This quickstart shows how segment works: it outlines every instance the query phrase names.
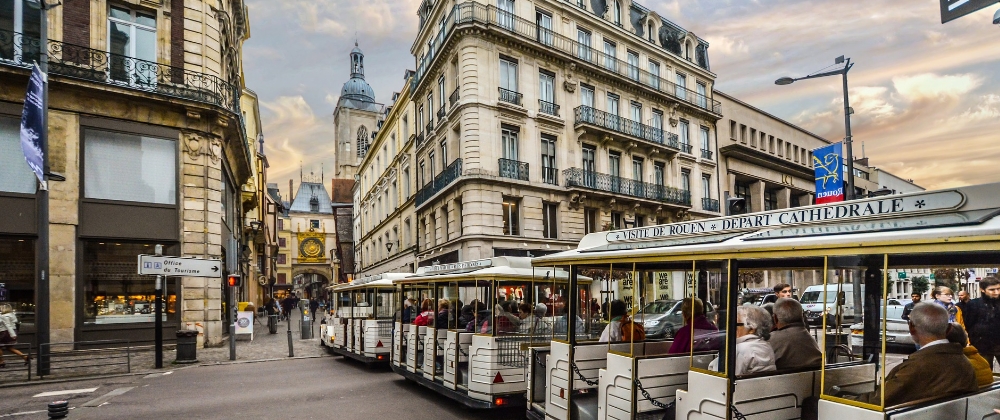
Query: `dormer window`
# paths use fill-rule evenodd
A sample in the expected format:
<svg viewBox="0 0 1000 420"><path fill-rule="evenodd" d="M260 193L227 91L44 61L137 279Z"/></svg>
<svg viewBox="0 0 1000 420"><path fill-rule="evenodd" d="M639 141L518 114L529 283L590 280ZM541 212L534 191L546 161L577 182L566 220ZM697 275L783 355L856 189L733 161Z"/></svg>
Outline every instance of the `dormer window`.
<svg viewBox="0 0 1000 420"><path fill-rule="evenodd" d="M647 26L648 41L653 42L654 42L654 24L650 21Z"/></svg>
<svg viewBox="0 0 1000 420"><path fill-rule="evenodd" d="M620 0L613 1L612 10L614 22L617 26L622 26L622 9Z"/></svg>

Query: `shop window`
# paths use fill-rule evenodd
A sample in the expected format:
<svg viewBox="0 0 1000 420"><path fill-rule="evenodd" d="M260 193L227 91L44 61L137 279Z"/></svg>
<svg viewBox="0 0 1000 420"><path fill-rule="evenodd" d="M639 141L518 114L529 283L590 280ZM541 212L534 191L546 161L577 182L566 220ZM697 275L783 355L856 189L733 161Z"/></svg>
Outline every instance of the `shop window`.
<svg viewBox="0 0 1000 420"><path fill-rule="evenodd" d="M30 239L20 239L9 238L0 240L0 305L7 304L11 305L18 322L22 325L29 324L34 324L35 256L35 242Z"/></svg>
<svg viewBox="0 0 1000 420"><path fill-rule="evenodd" d="M25 159L21 149L20 140L20 122L17 118L0 117L0 191L4 192L23 193L31 194L35 193L37 184L35 176Z"/></svg>
<svg viewBox="0 0 1000 420"><path fill-rule="evenodd" d="M84 322L88 324L115 324L145 322L153 322L154 282L150 276L139 276L136 256L140 254L153 254L154 243L123 243L92 241L84 241L83 246L83 270L82 281L85 292ZM177 306L176 289L168 282L165 288L164 311L163 320L175 320ZM164 255L176 255L177 245L164 247Z"/></svg>
<svg viewBox="0 0 1000 420"><path fill-rule="evenodd" d="M519 202L517 199L504 197L502 205L503 219L503 234L515 236L519 235L519 211L518 213Z"/></svg>
<svg viewBox="0 0 1000 420"><path fill-rule="evenodd" d="M176 142L172 140L137 135L86 129L84 150L85 198L114 200L172 205L176 203Z"/></svg>

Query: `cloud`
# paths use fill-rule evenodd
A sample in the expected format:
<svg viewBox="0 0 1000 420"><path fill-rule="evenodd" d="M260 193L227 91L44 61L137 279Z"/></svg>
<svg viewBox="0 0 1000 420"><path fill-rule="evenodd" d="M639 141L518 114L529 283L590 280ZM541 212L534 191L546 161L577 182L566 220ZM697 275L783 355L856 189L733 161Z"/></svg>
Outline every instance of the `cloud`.
<svg viewBox="0 0 1000 420"><path fill-rule="evenodd" d="M713 52L724 54L730 56L740 56L749 54L750 52L749 46L742 39L735 39L720 35L721 36L706 36L705 39L709 44Z"/></svg>
<svg viewBox="0 0 1000 420"><path fill-rule="evenodd" d="M983 95L979 104L960 115L959 120L962 120L970 122L989 120L995 121L1000 118L1000 95L996 94Z"/></svg>
<svg viewBox="0 0 1000 420"><path fill-rule="evenodd" d="M893 77L892 82L896 91L905 99L915 101L928 99L957 98L968 93L982 84L982 79L973 74L947 75L943 76L931 73L924 73L919 75Z"/></svg>
<svg viewBox="0 0 1000 420"><path fill-rule="evenodd" d="M322 167L328 174L332 174L335 168L335 137L332 120L325 120L317 117L312 108L302 96L281 96L272 101L261 101L263 125L265 136L265 150L270 165L268 176L270 182L277 182L281 187L288 177L297 178L296 172L302 167L307 172L314 171L318 173Z"/></svg>
<svg viewBox="0 0 1000 420"><path fill-rule="evenodd" d="M327 35L339 38L357 38L374 39L395 38L401 36L412 38L416 31L418 22L415 12L419 6L419 0L280 0L266 3L272 3L261 7L267 12L293 15L303 30L310 33Z"/></svg>

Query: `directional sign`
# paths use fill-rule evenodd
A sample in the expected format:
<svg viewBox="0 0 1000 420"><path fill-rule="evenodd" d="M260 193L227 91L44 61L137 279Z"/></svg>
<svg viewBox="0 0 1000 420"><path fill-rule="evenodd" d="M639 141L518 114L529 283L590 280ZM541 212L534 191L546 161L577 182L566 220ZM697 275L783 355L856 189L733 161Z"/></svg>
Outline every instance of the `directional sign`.
<svg viewBox="0 0 1000 420"><path fill-rule="evenodd" d="M186 258L149 255L138 255L138 274L143 275L156 275L171 276L194 277L211 277L216 278L221 277L222 271L222 262L217 259Z"/></svg>
<svg viewBox="0 0 1000 420"><path fill-rule="evenodd" d="M998 0L940 0L941 10L941 20L942 24L998 3Z"/></svg>

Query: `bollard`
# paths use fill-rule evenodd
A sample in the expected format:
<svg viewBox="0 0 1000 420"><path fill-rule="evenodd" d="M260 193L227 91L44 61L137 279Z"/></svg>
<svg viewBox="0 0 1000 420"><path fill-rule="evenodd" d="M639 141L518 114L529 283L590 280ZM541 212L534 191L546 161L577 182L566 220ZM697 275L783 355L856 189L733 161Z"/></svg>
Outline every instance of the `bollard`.
<svg viewBox="0 0 1000 420"><path fill-rule="evenodd" d="M307 313L302 316L302 320L300 330L300 339L313 339L312 326L312 321L308 313Z"/></svg>
<svg viewBox="0 0 1000 420"><path fill-rule="evenodd" d="M48 418L53 419L60 419L65 418L68 414L68 401L62 400L64 401L58 401L52 402L48 404Z"/></svg>
<svg viewBox="0 0 1000 420"><path fill-rule="evenodd" d="M176 347L176 358L175 363L182 364L186 364L197 363L197 342L198 330L177 330L176 333L177 342Z"/></svg>

